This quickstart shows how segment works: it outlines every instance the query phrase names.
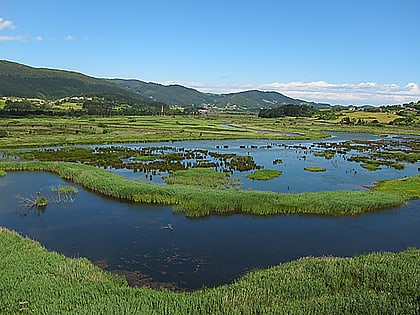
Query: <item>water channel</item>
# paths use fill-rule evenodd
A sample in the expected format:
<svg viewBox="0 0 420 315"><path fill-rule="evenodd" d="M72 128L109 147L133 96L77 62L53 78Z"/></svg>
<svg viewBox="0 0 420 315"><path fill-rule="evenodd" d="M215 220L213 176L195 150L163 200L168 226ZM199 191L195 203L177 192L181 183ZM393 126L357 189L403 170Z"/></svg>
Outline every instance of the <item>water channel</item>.
<svg viewBox="0 0 420 315"><path fill-rule="evenodd" d="M410 247L420 247L420 200L411 201L398 208L375 212L356 217L326 217L287 215L264 217L237 215L219 217L215 216L191 220L182 214L173 215L171 206L160 206L126 203L98 196L76 185L79 191L73 203L49 203L44 212L23 208L16 195L29 196L39 190L48 196L52 186L69 184L53 174L38 172L10 172L4 177L0 177L0 224L38 241L48 249L59 252L69 257L85 257L106 270L125 275L131 285L165 286L170 288L191 290L230 283L249 270L267 267L307 256L350 256L373 251L400 251ZM407 164L404 170L385 168L375 172L367 172L356 163L347 161L342 155L334 157L335 162L308 154L304 161L301 157L304 149L287 149L272 141L271 148L267 148L267 141L255 140L235 140L231 141L177 142L170 145L208 149L223 144L223 150L240 154L252 154L257 163L273 169L272 159L282 157L283 163L277 166L283 171L283 176L268 182L243 181L243 189L259 189L288 192L346 189L363 189L360 185L371 185L375 179L388 179L417 174L418 163ZM310 173L300 170L307 164L328 166L327 171L321 174ZM125 170L113 170L125 176L139 180L140 174ZM330 141L341 141L344 136L337 133ZM375 139L374 135L358 135L362 138ZM300 141L299 144L310 145L313 141ZM244 180L244 174L232 174Z"/></svg>

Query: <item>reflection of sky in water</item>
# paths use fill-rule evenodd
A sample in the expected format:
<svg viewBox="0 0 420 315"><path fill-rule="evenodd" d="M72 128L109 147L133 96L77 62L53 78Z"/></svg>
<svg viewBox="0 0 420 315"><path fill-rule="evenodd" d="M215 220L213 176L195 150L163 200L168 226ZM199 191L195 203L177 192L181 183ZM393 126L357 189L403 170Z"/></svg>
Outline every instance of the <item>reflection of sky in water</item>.
<svg viewBox="0 0 420 315"><path fill-rule="evenodd" d="M0 178L0 197L2 201L0 212L1 225L17 231L38 241L50 250L58 251L69 257L85 257L107 269L125 274L133 285L142 279L192 289L223 284L232 281L248 270L266 267L306 256L348 256L375 251L399 251L411 247L420 247L420 235L417 230L420 225L420 200L411 201L404 206L394 210L379 211L356 217L278 216L258 217L244 215L214 216L191 220L181 214L173 214L170 207L125 203L101 197L78 187L79 191L73 204L48 204L44 213L31 212L25 217L20 216L19 200L13 195L28 196L38 190L48 196L50 187L65 183L58 176L47 173L29 172L11 172ZM173 226L173 230L166 228L169 223Z"/></svg>
<svg viewBox="0 0 420 315"><path fill-rule="evenodd" d="M66 184L58 176L47 173L33 172L10 172L4 177L0 177L0 197L2 204L0 211L0 225L10 228L41 242L46 247L72 257L86 257L104 268L125 274L133 284L143 279L191 289L228 283L236 279L247 270L266 267L306 256L350 256L373 251L399 251L411 247L420 247L420 235L417 230L420 225L420 200L411 201L398 209L375 212L356 217L278 216L260 217L237 215L218 217L214 216L191 220L180 214L174 215L170 206L159 206L125 203L101 197L78 187L79 191L73 204L48 204L44 213L31 212L25 217L21 217L22 212L16 195L29 196L38 191L47 196L51 193L49 187ZM294 141L235 140L231 141L174 142L167 145L179 147L214 150L216 145L229 145L228 149L219 150L243 155L250 151L258 164L282 170L283 174L277 179L265 182L243 180L244 188L290 191L350 189L358 189L361 184L371 184L375 179L403 177L417 172L418 165L411 164L401 171L386 168L375 172L367 172L356 163L347 161L339 155L330 160L304 153L305 149L286 149L277 145L267 150L267 143L308 145L314 141ZM303 170L303 166L319 166L328 168L326 173L309 173ZM377 135L359 135L367 140L378 139ZM121 170L129 177L140 175L129 170ZM271 165L274 158L282 158L283 164ZM242 146L256 145L259 149L239 148ZM340 134L334 138L338 141L347 140ZM156 143L135 146L156 146ZM173 230L166 228L168 224L172 224Z"/></svg>
<svg viewBox="0 0 420 315"><path fill-rule="evenodd" d="M315 152L323 151L324 149L314 146L314 143L331 142L340 142L348 140L362 140L395 139L395 136L387 136L381 137L376 135L361 133L333 133L331 138L319 140L231 140L181 141L175 142L136 144L127 144L130 148L163 147L183 148L191 150L200 149L223 153L232 153L243 156L252 155L256 164L266 169L274 169L282 171L282 175L269 181L260 181L247 179L246 175L254 171L242 172L234 171L231 178L240 178L243 190L259 190L289 193L295 193L313 191L346 190L360 190L364 186L372 186L375 181L393 179L418 174L418 163L403 163L406 169L398 170L383 165L379 171L369 172L361 167L360 163L347 161L346 159L357 152L353 151L345 155L337 154L330 160L320 157L314 156ZM116 173L131 179L139 180L150 183L150 178L141 173L130 170L112 170ZM307 166L327 168L325 172L314 173L303 170ZM158 184L164 184L162 177L158 175L153 177L152 182ZM272 162L277 159L281 159L282 163L276 165ZM167 176L166 172L162 172L161 176Z"/></svg>

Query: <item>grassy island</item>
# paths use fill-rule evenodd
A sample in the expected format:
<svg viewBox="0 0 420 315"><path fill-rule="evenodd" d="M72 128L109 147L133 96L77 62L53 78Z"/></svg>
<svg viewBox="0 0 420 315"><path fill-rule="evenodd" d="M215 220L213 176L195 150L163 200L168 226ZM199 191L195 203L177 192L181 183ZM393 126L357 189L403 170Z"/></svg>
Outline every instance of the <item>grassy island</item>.
<svg viewBox="0 0 420 315"><path fill-rule="evenodd" d="M347 191L313 192L294 194L286 194L260 191L224 190L219 190L181 185L156 185L133 181L100 168L82 164L59 162L0 162L0 169L7 171L46 171L53 172L65 179L70 180L87 188L94 192L117 199L148 203L174 205L174 211L183 212L188 216L195 217L210 215L241 213L260 215L289 214L344 215L356 215L370 211L398 206L409 199L418 198L420 194L420 175L416 175L405 181L397 181L392 185L382 184L380 189L375 189L371 191ZM407 197L405 190L413 192Z"/></svg>
<svg viewBox="0 0 420 315"><path fill-rule="evenodd" d="M124 278L104 271L92 264L85 258L67 258L55 252L49 252L38 243L6 229L0 227L0 313L6 314L202 314L369 314L373 312L377 314L416 314L420 306L418 296L420 265L420 249L409 249L400 253L374 253L351 258L336 258L332 257L316 258L310 257L272 267L265 270L253 271L231 284L213 288L206 288L193 292L172 292L168 290L154 290L146 287L130 288Z"/></svg>
<svg viewBox="0 0 420 315"><path fill-rule="evenodd" d="M304 170L312 172L325 172L326 170L326 168L320 167L305 167Z"/></svg>
<svg viewBox="0 0 420 315"><path fill-rule="evenodd" d="M257 180L270 180L274 178L279 177L282 173L281 171L277 170L258 170L246 176L246 177L250 179Z"/></svg>

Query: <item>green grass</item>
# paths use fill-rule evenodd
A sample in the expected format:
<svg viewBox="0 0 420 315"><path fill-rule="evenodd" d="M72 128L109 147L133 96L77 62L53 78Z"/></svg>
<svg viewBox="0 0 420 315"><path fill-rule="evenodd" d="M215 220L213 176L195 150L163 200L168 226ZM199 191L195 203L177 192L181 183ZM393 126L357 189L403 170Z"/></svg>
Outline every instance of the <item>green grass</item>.
<svg viewBox="0 0 420 315"><path fill-rule="evenodd" d="M326 168L320 167L304 167L304 170L312 172L325 172L326 170Z"/></svg>
<svg viewBox="0 0 420 315"><path fill-rule="evenodd" d="M361 167L369 171L374 171L382 169L380 168L382 167L378 164L372 163L363 163L362 162Z"/></svg>
<svg viewBox="0 0 420 315"><path fill-rule="evenodd" d="M6 175L6 172L4 170L0 169L0 177L2 177Z"/></svg>
<svg viewBox="0 0 420 315"><path fill-rule="evenodd" d="M386 189L371 191L346 191L316 192L296 194L286 194L270 192L233 190L221 190L207 189L182 185L156 185L130 180L103 169L91 166L73 163L53 162L0 162L0 169L11 171L29 170L47 171L57 173L63 178L81 185L94 192L107 196L123 200L147 203L174 205L174 212L184 212L187 216L196 217L208 215L222 215L236 213L240 213L260 215L289 214L345 215L355 215L370 211L398 206L408 199L403 193L395 194L393 190L390 192ZM417 176L412 182L412 188L420 190L420 182Z"/></svg>
<svg viewBox="0 0 420 315"><path fill-rule="evenodd" d="M246 176L246 177L250 179L257 180L270 180L274 178L279 177L282 173L281 171L277 170L258 170Z"/></svg>
<svg viewBox="0 0 420 315"><path fill-rule="evenodd" d="M366 314L418 314L419 305L420 269L420 249L409 249L400 253L375 253L349 258L338 258L330 257L316 258L308 257L262 270L252 271L233 283L215 288L206 288L193 292L173 292L166 290L155 290L144 287L134 288L128 287L124 278L103 271L84 258L67 258L57 253L49 252L35 241L23 237L13 232L0 227L0 314L9 314L183 314Z"/></svg>
<svg viewBox="0 0 420 315"><path fill-rule="evenodd" d="M288 121L281 125L273 125L271 120L271 127L266 126L267 121L258 119L256 115L222 115L213 115L211 116L138 116L134 117L118 116L109 118L97 117L85 117L77 118L55 117L7 118L0 118L0 129L8 136L0 138L0 148L34 147L79 144L93 144L139 142L176 141L181 140L230 139L290 139L290 137L275 132L296 132L296 126ZM292 138L297 139L313 139L328 136L324 132L311 129L305 129L300 132L301 136ZM225 124L231 124L233 120L242 125L246 123L251 129L230 128ZM258 129L270 129L274 132L257 132Z"/></svg>
<svg viewBox="0 0 420 315"><path fill-rule="evenodd" d="M196 187L215 188L222 189L232 187L235 183L230 177L229 173L218 172L211 168L192 168L185 170L178 170L170 173L170 176L164 178L165 182L172 185L176 184L180 185L184 185Z"/></svg>
<svg viewBox="0 0 420 315"><path fill-rule="evenodd" d="M381 191L404 196L407 200L420 198L420 175L415 175L415 176L398 179L394 180L380 181L373 188L374 191Z"/></svg>
<svg viewBox="0 0 420 315"><path fill-rule="evenodd" d="M152 161L156 159L156 157L151 155L138 155L134 157L134 161Z"/></svg>
<svg viewBox="0 0 420 315"><path fill-rule="evenodd" d="M329 137L325 131L364 132L379 134L420 134L420 126L399 126L395 125L375 126L350 126L331 123L327 125L323 122L312 119L298 119L287 117L283 118L267 119L258 118L256 114L250 115L236 115L170 116L115 116L110 118L93 116L76 118L62 117L0 118L0 128L6 136L0 138L0 148L53 146L60 145L141 142L174 141L183 140L230 139L312 139ZM280 134L280 132L295 133L302 134L297 137L291 137ZM232 129L229 125L237 127Z"/></svg>

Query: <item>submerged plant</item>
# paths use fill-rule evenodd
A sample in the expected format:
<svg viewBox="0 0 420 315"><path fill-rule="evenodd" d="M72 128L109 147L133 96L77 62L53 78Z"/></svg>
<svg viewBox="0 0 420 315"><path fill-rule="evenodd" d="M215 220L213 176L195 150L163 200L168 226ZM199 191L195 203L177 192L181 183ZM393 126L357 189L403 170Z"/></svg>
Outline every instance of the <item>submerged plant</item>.
<svg viewBox="0 0 420 315"><path fill-rule="evenodd" d="M58 203L63 202L68 203L66 202L73 203L75 199L75 195L78 193L78 189L74 186L70 185L59 185L57 186L51 186L50 188L52 193L53 192L54 193L53 198L54 202Z"/></svg>

